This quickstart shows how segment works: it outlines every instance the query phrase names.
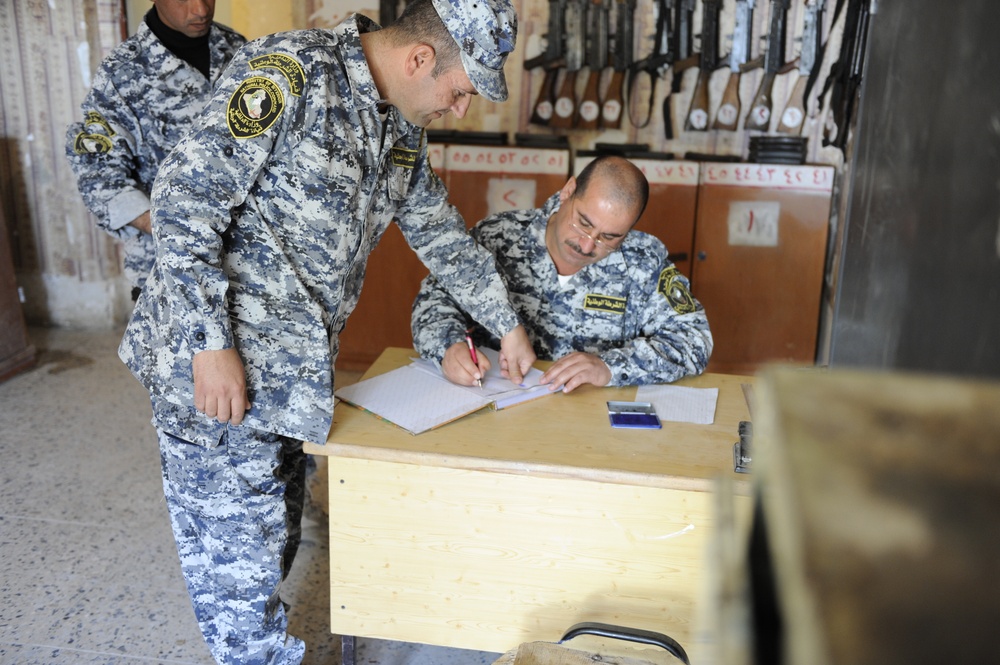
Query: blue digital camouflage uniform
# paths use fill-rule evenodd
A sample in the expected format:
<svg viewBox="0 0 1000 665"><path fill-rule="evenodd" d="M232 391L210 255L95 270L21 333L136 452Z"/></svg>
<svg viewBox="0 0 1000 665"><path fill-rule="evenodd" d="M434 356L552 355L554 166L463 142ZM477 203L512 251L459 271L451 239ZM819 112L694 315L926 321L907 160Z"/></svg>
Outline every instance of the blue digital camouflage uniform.
<svg viewBox="0 0 1000 665"><path fill-rule="evenodd" d="M274 483L275 467L294 441L325 442L333 414L333 368L339 348L338 336L358 300L368 256L393 218L421 259L495 335L504 335L519 324L488 253L475 245L429 164L423 130L407 122L393 106L381 117L379 95L362 50L359 33L378 28L368 18L354 14L334 29L275 34L247 44L234 59L203 115L163 164L151 194L157 257L118 353L150 393L164 461L165 486L186 579L205 636L219 662L296 663L301 657L302 642L284 634L287 623L276 592L286 532L272 528L280 520L283 483ZM193 409L192 357L199 352L233 347L242 355L251 406L240 427L220 424ZM219 455L232 456L230 464L219 464Z"/></svg>
<svg viewBox="0 0 1000 665"><path fill-rule="evenodd" d="M150 208L149 196L158 166L191 125L193 119L210 97L214 83L245 39L227 27L214 23L209 32L210 79L167 49L143 20L134 35L115 48L102 63L81 108L85 120L69 125L66 152L85 204L97 218L99 226L112 235L123 240L125 274L133 286L142 286L154 260L153 238L127 224Z"/></svg>
<svg viewBox="0 0 1000 665"><path fill-rule="evenodd" d="M608 365L612 376L609 385L617 386L672 382L687 375L700 374L706 367L714 343L703 307L690 293L688 281L669 260L665 246L656 237L634 230L627 235L620 250L578 271L563 289L545 243L547 220L559 207L558 192L540 209L503 212L484 219L471 230L471 235L495 255L497 265L539 360L556 360L576 350L597 355ZM465 330L471 325L475 344L498 349L498 339L475 323L432 275L424 280L413 306L412 329L415 348L422 356L441 362L447 347L464 340Z"/></svg>

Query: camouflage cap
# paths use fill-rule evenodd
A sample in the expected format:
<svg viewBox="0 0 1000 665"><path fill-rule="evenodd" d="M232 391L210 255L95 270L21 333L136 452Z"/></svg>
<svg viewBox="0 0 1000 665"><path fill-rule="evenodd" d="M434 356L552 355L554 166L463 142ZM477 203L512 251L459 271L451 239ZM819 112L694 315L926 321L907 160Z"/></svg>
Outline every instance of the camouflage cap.
<svg viewBox="0 0 1000 665"><path fill-rule="evenodd" d="M472 84L481 95L490 101L499 102L505 101L509 97L503 68L508 54L514 50L517 28L517 16L509 0L432 0L433 6L460 48L462 62Z"/></svg>

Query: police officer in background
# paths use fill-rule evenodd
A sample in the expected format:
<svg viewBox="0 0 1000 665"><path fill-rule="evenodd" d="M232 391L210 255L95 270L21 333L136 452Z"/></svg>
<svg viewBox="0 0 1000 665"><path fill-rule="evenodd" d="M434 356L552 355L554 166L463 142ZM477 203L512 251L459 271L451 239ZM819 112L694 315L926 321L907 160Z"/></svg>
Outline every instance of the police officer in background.
<svg viewBox="0 0 1000 665"><path fill-rule="evenodd" d="M471 230L471 235L494 255L513 302L540 359L555 361L540 381L569 392L581 385L612 386L664 383L704 372L714 344L703 307L690 293L689 283L668 258L666 248L656 237L633 230L648 201L648 184L642 172L626 158L603 155L592 161L539 209L503 212L484 219ZM480 365L473 364L464 336L470 326L475 344L495 348L498 340L431 275L424 280L412 309L413 344L423 357L439 361L444 375L457 384L472 385L490 366L485 354L477 354Z"/></svg>
<svg viewBox="0 0 1000 665"><path fill-rule="evenodd" d="M233 30L213 22L215 0L155 0L134 35L123 42L103 61L94 78L93 85L82 105L83 122L71 124L67 136L67 154L85 204L98 219L99 226L124 242L124 269L136 299L155 258L150 226L149 196L159 164L191 126L193 119L208 100L224 68L246 40Z"/></svg>
<svg viewBox="0 0 1000 665"><path fill-rule="evenodd" d="M151 193L156 259L118 353L150 393L162 460L165 494L182 567L202 633L218 663L299 663L306 646L289 634L279 585L291 562L302 501L304 441L325 442L332 421L334 376L340 333L359 298L368 255L393 219L415 252L460 303L497 337L510 376L518 381L536 359L488 253L475 245L428 161L425 126L448 113L463 117L476 93L496 102L507 98L503 66L515 43L517 18L508 0L412 0L395 23L383 29L363 15L353 14L336 27L275 34L251 42L239 51L194 127L163 163Z"/></svg>

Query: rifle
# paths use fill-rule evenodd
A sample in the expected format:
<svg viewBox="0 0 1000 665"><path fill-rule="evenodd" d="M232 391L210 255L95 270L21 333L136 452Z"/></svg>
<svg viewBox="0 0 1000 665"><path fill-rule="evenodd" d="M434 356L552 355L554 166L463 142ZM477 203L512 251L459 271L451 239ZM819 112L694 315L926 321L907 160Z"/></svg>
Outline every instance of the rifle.
<svg viewBox="0 0 1000 665"><path fill-rule="evenodd" d="M568 0L564 13L565 59L565 75L557 97L550 126L568 128L573 126L576 109L576 88L577 74L583 65L585 39L585 4L588 0Z"/></svg>
<svg viewBox="0 0 1000 665"><path fill-rule="evenodd" d="M578 116L576 120L576 127L584 129L593 129L597 127L602 106L600 95L600 81L608 59L608 6L604 5L603 0L594 0L589 4L588 25L588 46L587 65L590 71L585 91L578 108Z"/></svg>
<svg viewBox="0 0 1000 665"><path fill-rule="evenodd" d="M530 70L541 66L544 70L544 79L534 106L530 122L539 125L548 125L552 117L555 100L555 85L559 67L564 63L563 52L563 10L566 0L549 0L549 8L547 42L545 52L524 62L524 69Z"/></svg>
<svg viewBox="0 0 1000 665"><path fill-rule="evenodd" d="M685 125L685 130L704 131L708 130L709 108L709 98L708 91L709 81L712 75L720 66L720 61L718 45L719 15L721 7L721 0L703 0L702 6L703 10L701 40L701 50L698 56L699 66L699 73Z"/></svg>
<svg viewBox="0 0 1000 665"><path fill-rule="evenodd" d="M735 12L735 22L729 59L730 75L712 128L734 131L737 127L739 121L741 105L739 95L739 85L741 74L741 67L749 60L751 51L752 21L755 0L737 0Z"/></svg>
<svg viewBox="0 0 1000 665"><path fill-rule="evenodd" d="M617 0L616 15L616 30L614 38L614 50L612 58L612 65L613 71L602 109L601 126L608 129L616 129L620 127L624 95L625 73L631 68L633 60L634 38L634 13L636 0Z"/></svg>
<svg viewBox="0 0 1000 665"><path fill-rule="evenodd" d="M790 4L790 0L771 0L771 15L770 28L764 61L764 74L757 92L751 105L751 109L745 123L745 129L768 130L772 111L772 89L775 78L784 65L784 58L786 31L786 17Z"/></svg>
<svg viewBox="0 0 1000 665"><path fill-rule="evenodd" d="M693 14L696 0L680 0L676 7L677 12L672 50L675 56L675 60L672 67L673 75L670 94L664 97L663 104L663 113L665 137L671 140L674 136L671 106L671 96L679 92L683 78L682 75L685 70L698 62L698 55L692 56L692 40Z"/></svg>
<svg viewBox="0 0 1000 665"><path fill-rule="evenodd" d="M846 145L848 130L852 121L862 80L870 10L869 0L849 0L839 58L832 66L821 96L831 89L829 117L824 132L823 146L833 145L843 151ZM838 0L834 23L842 8L843 0Z"/></svg>
<svg viewBox="0 0 1000 665"><path fill-rule="evenodd" d="M656 0L656 25L653 49L648 56L633 63L628 73L627 96L626 104L632 125L640 129L647 126L651 118L657 82L673 64L675 55L671 50L673 33L671 11L675 0ZM642 74L646 75L650 82L650 89L647 110L644 120L638 121L632 109L635 96L636 84Z"/></svg>
<svg viewBox="0 0 1000 665"><path fill-rule="evenodd" d="M814 69L818 69L822 54L822 44L820 36L823 8L826 0L813 0L805 9L802 43L799 59L799 75L783 111L777 131L788 134L798 134L802 128L806 110L806 102L815 80Z"/></svg>

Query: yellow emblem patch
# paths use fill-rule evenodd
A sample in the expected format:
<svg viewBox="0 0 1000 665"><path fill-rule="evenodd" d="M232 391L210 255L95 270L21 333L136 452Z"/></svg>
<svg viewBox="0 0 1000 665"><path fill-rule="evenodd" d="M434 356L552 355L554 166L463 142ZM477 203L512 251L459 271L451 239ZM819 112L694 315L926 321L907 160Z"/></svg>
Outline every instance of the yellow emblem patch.
<svg viewBox="0 0 1000 665"><path fill-rule="evenodd" d="M104 135L81 132L75 136L73 148L76 154L98 154L110 152L112 148L112 142L110 138Z"/></svg>
<svg viewBox="0 0 1000 665"><path fill-rule="evenodd" d="M418 155L418 151L401 148L393 147L390 152L393 166L412 169L414 166Z"/></svg>
<svg viewBox="0 0 1000 665"><path fill-rule="evenodd" d="M263 77L251 77L242 82L230 99L227 111L227 124L234 138L241 139L259 136L269 129L281 114L285 105L283 93L279 86L270 79Z"/></svg>
<svg viewBox="0 0 1000 665"><path fill-rule="evenodd" d="M85 114L85 118L84 122L85 126L96 125L103 127L108 137L112 137L116 135L115 131L111 128L110 124L106 121L100 113L96 111L89 111Z"/></svg>
<svg viewBox="0 0 1000 665"><path fill-rule="evenodd" d="M304 71L299 62L287 55L274 53L276 54L268 54L251 59L250 64L251 68L256 69L272 68L282 72L289 84L290 93L295 96L300 96L304 86L305 80Z"/></svg>
<svg viewBox="0 0 1000 665"><path fill-rule="evenodd" d="M671 307L679 314L686 314L696 311L696 305L693 297L684 282L684 278L675 267L671 266L662 270L658 278L657 289L668 301Z"/></svg>
<svg viewBox="0 0 1000 665"><path fill-rule="evenodd" d="M622 315L626 312L627 299L623 298L598 294L586 294L584 301L584 309Z"/></svg>

